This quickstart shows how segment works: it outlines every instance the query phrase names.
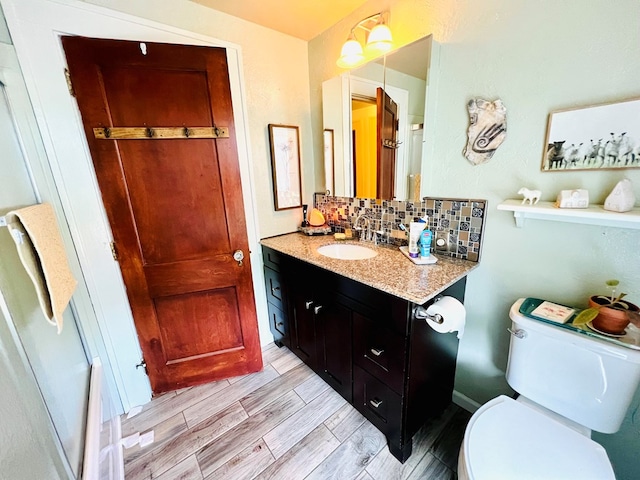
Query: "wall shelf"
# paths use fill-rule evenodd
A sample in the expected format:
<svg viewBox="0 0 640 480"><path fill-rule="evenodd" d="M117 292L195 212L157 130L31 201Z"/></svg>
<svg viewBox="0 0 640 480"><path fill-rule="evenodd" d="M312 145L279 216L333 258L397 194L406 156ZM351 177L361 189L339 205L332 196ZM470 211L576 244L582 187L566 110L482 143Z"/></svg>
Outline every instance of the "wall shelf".
<svg viewBox="0 0 640 480"><path fill-rule="evenodd" d="M512 211L517 227L523 227L526 219L532 219L596 225L632 229L640 229L640 208L636 207L628 212L621 213L604 210L603 205L593 205L585 209L563 209L555 207L554 202L539 202L533 205L522 204L521 200L509 199L498 205L498 210Z"/></svg>

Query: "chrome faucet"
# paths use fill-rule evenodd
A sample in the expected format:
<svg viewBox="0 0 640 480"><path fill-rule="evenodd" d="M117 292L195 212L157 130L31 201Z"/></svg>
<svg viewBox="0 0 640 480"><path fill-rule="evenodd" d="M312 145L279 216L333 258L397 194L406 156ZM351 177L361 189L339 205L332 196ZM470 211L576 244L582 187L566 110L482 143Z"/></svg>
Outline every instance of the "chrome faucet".
<svg viewBox="0 0 640 480"><path fill-rule="evenodd" d="M373 225L370 224L369 232L370 240L374 242L375 245L378 245L378 240L382 240L386 236L386 232L383 229L382 220L372 219ZM376 222L379 222L380 229L376 229Z"/></svg>
<svg viewBox="0 0 640 480"><path fill-rule="evenodd" d="M366 214L362 213L356 219L353 225L353 229L360 232L360 241L366 241L370 235L370 219ZM361 219L364 223L365 229L361 226L358 225L361 221Z"/></svg>

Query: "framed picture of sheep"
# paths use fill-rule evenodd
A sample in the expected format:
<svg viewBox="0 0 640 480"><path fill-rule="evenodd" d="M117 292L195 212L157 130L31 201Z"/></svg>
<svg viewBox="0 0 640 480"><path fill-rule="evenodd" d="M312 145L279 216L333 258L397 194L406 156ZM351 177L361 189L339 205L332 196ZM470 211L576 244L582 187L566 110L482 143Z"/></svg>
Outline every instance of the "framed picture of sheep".
<svg viewBox="0 0 640 480"><path fill-rule="evenodd" d="M640 98L620 102L555 112L550 113L542 162L542 171L563 171L640 168Z"/></svg>

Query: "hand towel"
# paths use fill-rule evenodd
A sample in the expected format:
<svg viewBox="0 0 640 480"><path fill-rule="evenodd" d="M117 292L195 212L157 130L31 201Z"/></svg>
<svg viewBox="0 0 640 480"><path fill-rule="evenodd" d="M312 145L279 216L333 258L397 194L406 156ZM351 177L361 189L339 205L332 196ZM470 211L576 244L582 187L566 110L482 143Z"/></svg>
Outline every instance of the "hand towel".
<svg viewBox="0 0 640 480"><path fill-rule="evenodd" d="M40 306L48 322L57 327L58 335L63 329L63 313L67 306L78 283L70 270L53 209L49 204L44 203L8 212L6 216L7 224L17 249L20 259L35 287Z"/></svg>

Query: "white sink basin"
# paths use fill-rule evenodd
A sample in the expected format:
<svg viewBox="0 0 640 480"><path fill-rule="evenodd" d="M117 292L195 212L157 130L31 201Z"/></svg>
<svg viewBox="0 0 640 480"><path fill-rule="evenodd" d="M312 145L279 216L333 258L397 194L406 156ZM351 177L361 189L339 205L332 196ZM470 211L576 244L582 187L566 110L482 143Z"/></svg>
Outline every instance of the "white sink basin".
<svg viewBox="0 0 640 480"><path fill-rule="evenodd" d="M376 256L377 252L370 248L364 246L351 244L330 244L318 248L317 250L320 254L331 258L345 260L360 260L372 258Z"/></svg>

